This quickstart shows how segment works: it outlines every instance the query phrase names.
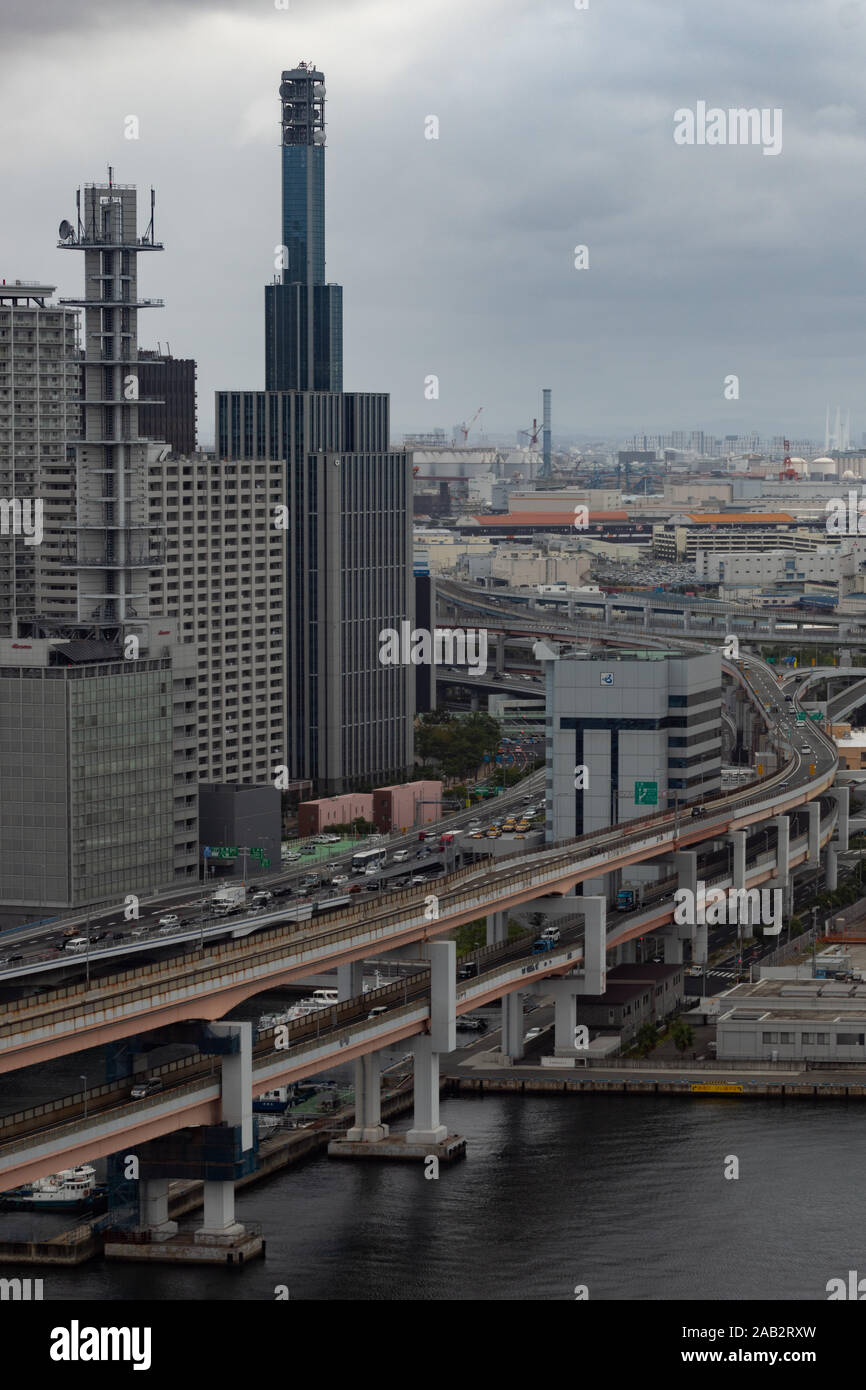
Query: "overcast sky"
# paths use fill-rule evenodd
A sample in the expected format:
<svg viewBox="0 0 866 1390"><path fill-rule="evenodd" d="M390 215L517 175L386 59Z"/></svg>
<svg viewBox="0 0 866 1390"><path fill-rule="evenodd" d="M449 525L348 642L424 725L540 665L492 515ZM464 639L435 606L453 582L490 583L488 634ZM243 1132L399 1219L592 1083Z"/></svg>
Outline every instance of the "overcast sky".
<svg viewBox="0 0 866 1390"><path fill-rule="evenodd" d="M541 386L553 388L554 433L623 437L635 430L704 429L823 436L825 404L850 406L854 439L866 428L866 127L863 90L866 8L860 0L595 0L583 11L570 0L289 0L285 11L270 0L138 0L130 6L107 0L0 0L3 81L0 90L0 276L53 282L62 296L81 293L82 258L55 249L57 223L74 215L74 189L114 165L116 180L157 190L157 233L167 249L142 265L142 293L165 298L167 308L140 314L140 340L199 360L199 437L212 441L214 389L264 386L263 293L279 239L278 85L281 70L313 59L327 81L327 278L344 285L345 389L390 391L393 433L451 426L482 406L489 431L514 431L541 414ZM674 112L697 104L782 110L782 153L766 156L760 146L675 144ZM424 379L439 376L440 399L425 401ZM739 377L739 400L723 399L727 375ZM139 117L140 139L124 139L126 116ZM574 269L574 246L589 249L589 268ZM424 139L427 115L439 118L439 140Z"/></svg>

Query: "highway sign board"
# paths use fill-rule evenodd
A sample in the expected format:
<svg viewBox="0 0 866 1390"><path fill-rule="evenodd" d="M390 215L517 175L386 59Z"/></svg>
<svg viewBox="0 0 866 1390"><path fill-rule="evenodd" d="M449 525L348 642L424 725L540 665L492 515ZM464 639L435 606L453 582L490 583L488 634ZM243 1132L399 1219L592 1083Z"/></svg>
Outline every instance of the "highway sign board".
<svg viewBox="0 0 866 1390"><path fill-rule="evenodd" d="M658 804L658 781L635 781L634 788L634 801L636 805L652 805L654 806Z"/></svg>
<svg viewBox="0 0 866 1390"><path fill-rule="evenodd" d="M225 859L238 857L239 851L238 846L204 846L202 852L204 857Z"/></svg>
<svg viewBox="0 0 866 1390"><path fill-rule="evenodd" d="M823 721L823 714L819 711L810 712L809 718L814 721Z"/></svg>
<svg viewBox="0 0 866 1390"><path fill-rule="evenodd" d="M806 721L806 717L805 713L798 712L796 716L796 723L802 723Z"/></svg>

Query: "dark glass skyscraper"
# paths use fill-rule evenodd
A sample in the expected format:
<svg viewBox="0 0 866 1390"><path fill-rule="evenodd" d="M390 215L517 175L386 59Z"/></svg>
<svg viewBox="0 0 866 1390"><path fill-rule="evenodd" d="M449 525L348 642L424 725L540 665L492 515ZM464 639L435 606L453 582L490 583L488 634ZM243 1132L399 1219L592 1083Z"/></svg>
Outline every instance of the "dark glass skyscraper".
<svg viewBox="0 0 866 1390"><path fill-rule="evenodd" d="M279 91L281 103L282 205L282 276L265 289L266 345L266 390L307 390L337 392L342 390L342 286L325 283L325 76L312 65L300 63L297 68L283 72Z"/></svg>

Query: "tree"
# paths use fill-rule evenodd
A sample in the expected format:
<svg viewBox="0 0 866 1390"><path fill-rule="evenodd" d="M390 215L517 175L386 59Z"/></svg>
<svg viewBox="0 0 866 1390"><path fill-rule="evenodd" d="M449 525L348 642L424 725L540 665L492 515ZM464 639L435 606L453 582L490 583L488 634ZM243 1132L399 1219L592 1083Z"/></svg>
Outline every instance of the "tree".
<svg viewBox="0 0 866 1390"><path fill-rule="evenodd" d="M499 723L488 715L481 713L474 713L464 717L432 720L427 713L422 716L416 729L416 753L424 762L437 766L445 777L462 779L477 771L484 761L485 754L492 758L501 738Z"/></svg>
<svg viewBox="0 0 866 1390"><path fill-rule="evenodd" d="M654 1024L650 1022L645 1022L639 1030L635 1041L635 1045L641 1056L645 1056L654 1049L658 1041L658 1033Z"/></svg>
<svg viewBox="0 0 866 1390"><path fill-rule="evenodd" d="M694 1032L692 1027L679 1016L673 1020L670 1029L671 1038L678 1052L682 1053L694 1047Z"/></svg>

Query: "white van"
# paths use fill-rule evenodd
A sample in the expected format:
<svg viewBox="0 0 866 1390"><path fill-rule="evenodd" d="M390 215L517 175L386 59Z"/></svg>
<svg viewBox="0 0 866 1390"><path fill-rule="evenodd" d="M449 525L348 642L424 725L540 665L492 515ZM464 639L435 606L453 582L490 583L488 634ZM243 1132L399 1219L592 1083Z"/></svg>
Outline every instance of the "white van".
<svg viewBox="0 0 866 1390"><path fill-rule="evenodd" d="M85 952L88 948L88 937L75 937L68 939L65 943L65 950L75 952Z"/></svg>

